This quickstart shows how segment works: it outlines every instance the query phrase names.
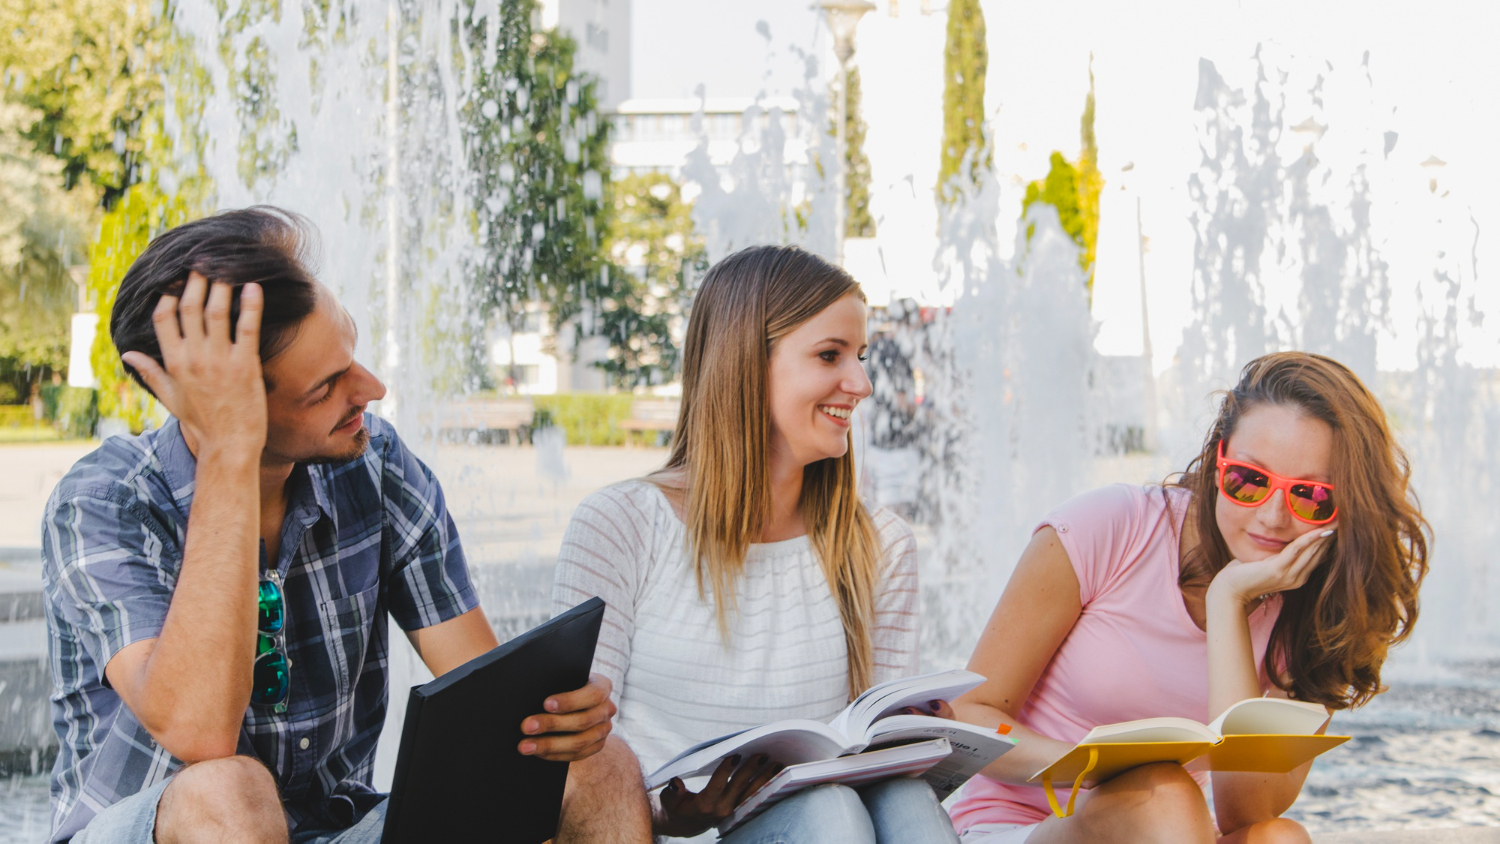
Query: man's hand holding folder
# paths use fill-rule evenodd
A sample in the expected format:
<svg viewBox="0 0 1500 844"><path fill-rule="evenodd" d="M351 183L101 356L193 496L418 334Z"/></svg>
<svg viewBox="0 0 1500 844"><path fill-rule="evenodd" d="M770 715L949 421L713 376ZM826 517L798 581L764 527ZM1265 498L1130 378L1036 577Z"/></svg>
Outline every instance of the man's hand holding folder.
<svg viewBox="0 0 1500 844"><path fill-rule="evenodd" d="M518 746L520 754L535 756L550 761L576 761L590 756L602 749L611 731L611 720L616 713L616 707L610 698L612 682L601 674L590 674L589 684L576 690L549 696L542 704L546 712L528 717L522 722L521 730L524 735L536 737L523 739Z"/></svg>

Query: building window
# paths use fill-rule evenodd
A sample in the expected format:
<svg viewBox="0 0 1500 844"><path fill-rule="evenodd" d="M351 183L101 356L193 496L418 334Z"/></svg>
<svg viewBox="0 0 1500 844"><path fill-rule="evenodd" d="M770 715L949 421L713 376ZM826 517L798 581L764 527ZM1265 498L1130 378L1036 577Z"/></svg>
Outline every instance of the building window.
<svg viewBox="0 0 1500 844"><path fill-rule="evenodd" d="M608 53L608 29L591 22L586 25L585 32L585 40L588 45L602 53Z"/></svg>

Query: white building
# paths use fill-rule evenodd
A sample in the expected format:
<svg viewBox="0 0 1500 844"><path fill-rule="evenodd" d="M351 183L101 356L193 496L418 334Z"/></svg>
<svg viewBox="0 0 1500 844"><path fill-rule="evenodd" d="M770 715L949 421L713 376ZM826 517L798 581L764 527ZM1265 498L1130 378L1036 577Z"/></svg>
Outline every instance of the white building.
<svg viewBox="0 0 1500 844"><path fill-rule="evenodd" d="M631 0L542 0L539 11L541 27L557 28L569 34L577 43L576 68L590 73L598 78L598 94L602 110L609 111L630 97L631 88Z"/></svg>
<svg viewBox="0 0 1500 844"><path fill-rule="evenodd" d="M799 137L798 101L791 97L738 98L633 99L618 103L611 115L614 131L609 150L610 161L615 175L661 172L679 176L691 152L706 141L709 158L716 167L728 168L746 138L762 138L776 120L785 137L784 158L790 164L806 164L808 152L806 142Z"/></svg>
<svg viewBox="0 0 1500 844"><path fill-rule="evenodd" d="M496 326L489 339L491 371L501 388L522 395L545 395L569 392L603 391L607 385L604 373L590 362L607 359L608 345L604 338L593 336L583 338L575 348L572 328L566 325L562 332L554 331L544 309L540 305L532 304L518 329L514 332L506 325Z"/></svg>

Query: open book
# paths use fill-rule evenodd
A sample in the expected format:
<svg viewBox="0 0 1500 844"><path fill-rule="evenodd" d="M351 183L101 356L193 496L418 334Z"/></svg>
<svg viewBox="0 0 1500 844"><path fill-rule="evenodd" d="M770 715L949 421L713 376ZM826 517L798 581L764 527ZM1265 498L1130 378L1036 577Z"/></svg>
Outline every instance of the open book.
<svg viewBox="0 0 1500 844"><path fill-rule="evenodd" d="M745 759L761 753L788 767L741 806L741 810L755 801L755 809L736 821L733 815L720 828L723 833L760 810L806 786L823 782L871 782L893 776L922 774L942 799L1013 746L1016 741L994 730L932 716L900 714L905 706L924 708L933 699L951 700L985 682L983 676L960 669L891 681L869 688L828 724L806 719L779 721L706 741L680 753L647 777L647 790L659 788L675 777L689 778L711 774L724 758L735 755Z"/></svg>
<svg viewBox="0 0 1500 844"><path fill-rule="evenodd" d="M1139 765L1160 762L1176 762L1194 770L1287 773L1320 754L1349 740L1347 736L1316 735L1331 717L1322 705L1275 698L1254 698L1236 703L1207 726L1189 719L1170 717L1152 718L1095 727L1070 751L1031 777L1029 781L1041 780L1055 814L1062 818L1071 813L1077 788L1102 782ZM1052 780L1074 780L1074 793L1065 808L1059 807L1052 790Z"/></svg>

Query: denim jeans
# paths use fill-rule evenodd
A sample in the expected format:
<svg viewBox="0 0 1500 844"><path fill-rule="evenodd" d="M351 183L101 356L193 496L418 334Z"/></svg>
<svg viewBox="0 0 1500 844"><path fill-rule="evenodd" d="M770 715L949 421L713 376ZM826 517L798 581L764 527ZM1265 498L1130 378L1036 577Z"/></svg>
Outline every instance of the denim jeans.
<svg viewBox="0 0 1500 844"><path fill-rule="evenodd" d="M928 785L920 779L897 778L855 790L838 784L822 785L807 789L778 803L721 839L722 844L957 844L958 838L945 811Z"/></svg>

